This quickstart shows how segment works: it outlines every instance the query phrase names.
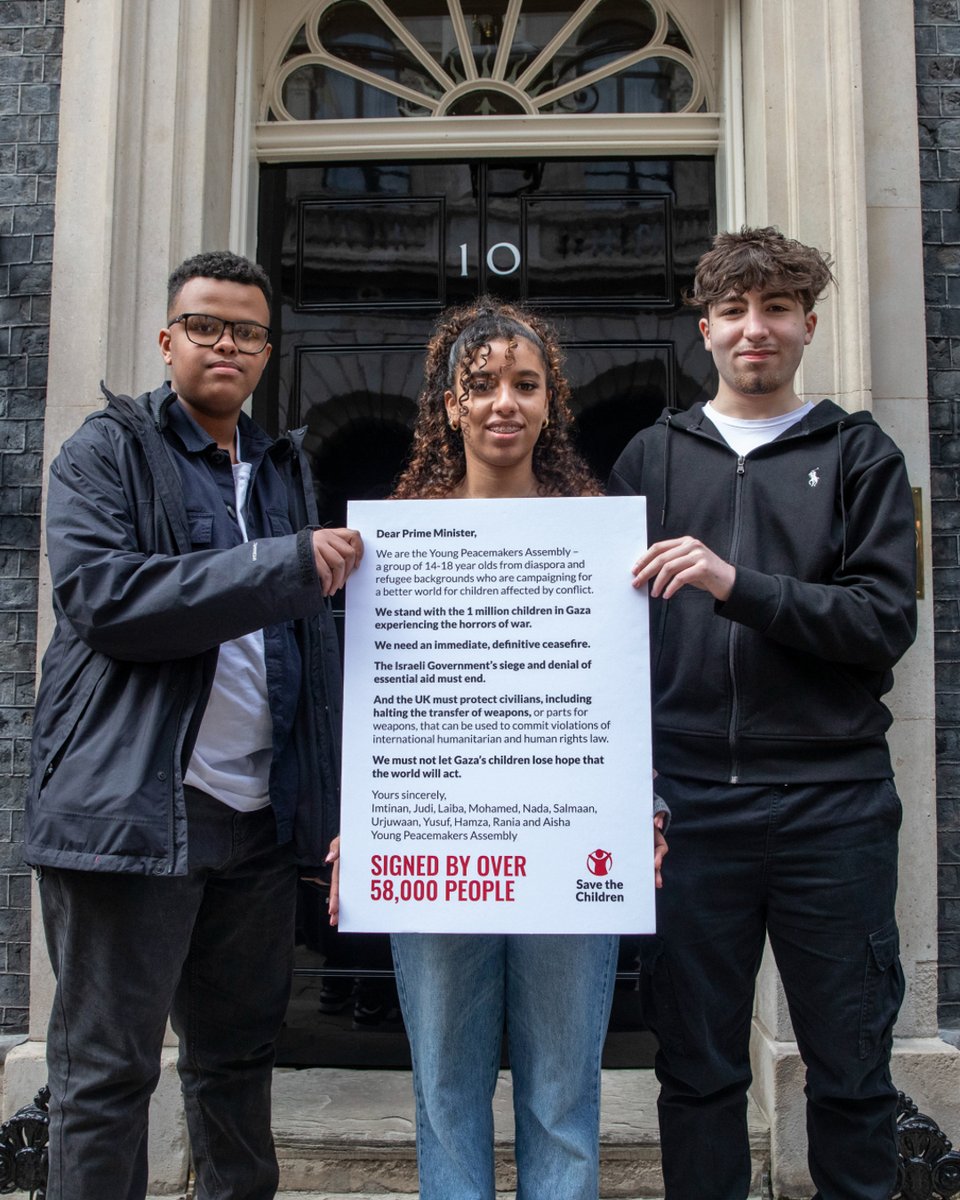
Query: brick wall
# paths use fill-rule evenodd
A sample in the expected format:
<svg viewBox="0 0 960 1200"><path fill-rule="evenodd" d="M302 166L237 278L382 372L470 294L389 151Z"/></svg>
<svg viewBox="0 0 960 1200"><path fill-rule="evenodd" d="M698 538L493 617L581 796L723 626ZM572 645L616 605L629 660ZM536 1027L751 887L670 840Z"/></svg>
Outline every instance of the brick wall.
<svg viewBox="0 0 960 1200"><path fill-rule="evenodd" d="M34 688L42 449L58 123L60 53L62 44L63 0L0 0L0 1034L26 1029L29 999L30 880L19 856Z"/></svg>
<svg viewBox="0 0 960 1200"><path fill-rule="evenodd" d="M939 919L939 1019L943 1028L960 1029L960 14L958 0L915 0L918 95L926 289L934 595L935 614Z"/></svg>

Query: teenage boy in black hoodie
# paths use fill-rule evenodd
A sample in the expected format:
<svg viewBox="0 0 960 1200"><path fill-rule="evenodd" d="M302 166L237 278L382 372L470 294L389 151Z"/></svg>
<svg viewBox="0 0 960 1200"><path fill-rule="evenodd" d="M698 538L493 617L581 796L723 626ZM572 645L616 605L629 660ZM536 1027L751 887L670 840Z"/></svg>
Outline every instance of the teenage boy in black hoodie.
<svg viewBox="0 0 960 1200"><path fill-rule="evenodd" d="M770 937L807 1074L808 1159L818 1198L887 1200L896 1176L895 1092L889 1071L892 1029L904 991L894 911L900 810L885 734L892 720L880 697L892 686L891 669L915 637L915 536L911 496L902 454L865 411L848 413L829 400L805 404L794 391L794 376L816 328L815 303L833 277L824 256L770 228L720 234L698 266L692 300L702 308L701 333L720 373L717 395L685 412L671 408L633 439L614 466L609 492L647 495L651 546L634 568L635 587L651 586L655 757L659 788L672 810L670 880L658 895L658 937L648 947L649 1022L658 1037L659 1114L666 1195L677 1200L735 1200L748 1194L751 1170L746 1121L751 1015L765 933Z"/></svg>

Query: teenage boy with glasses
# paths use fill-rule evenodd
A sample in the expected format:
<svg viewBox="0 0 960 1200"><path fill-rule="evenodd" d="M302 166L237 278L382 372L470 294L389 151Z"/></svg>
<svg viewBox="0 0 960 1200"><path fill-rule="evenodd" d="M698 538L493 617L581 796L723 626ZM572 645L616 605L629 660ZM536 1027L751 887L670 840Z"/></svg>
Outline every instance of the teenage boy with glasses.
<svg viewBox="0 0 960 1200"><path fill-rule="evenodd" d="M46 531L57 627L44 659L36 710L24 857L37 868L45 929L57 986L47 1038L51 1090L48 1200L143 1200L147 1186L147 1116L169 1013L180 1042L179 1063L200 1200L270 1200L279 1176L269 1125L274 1042L285 1014L291 976L297 867L336 859L340 664L327 600L359 563L363 547L355 530L317 528L309 470L296 433L273 442L241 409L269 360L270 284L261 267L221 251L189 258L169 277L168 320L158 339L171 382L135 400L113 395L64 445L50 470Z"/></svg>

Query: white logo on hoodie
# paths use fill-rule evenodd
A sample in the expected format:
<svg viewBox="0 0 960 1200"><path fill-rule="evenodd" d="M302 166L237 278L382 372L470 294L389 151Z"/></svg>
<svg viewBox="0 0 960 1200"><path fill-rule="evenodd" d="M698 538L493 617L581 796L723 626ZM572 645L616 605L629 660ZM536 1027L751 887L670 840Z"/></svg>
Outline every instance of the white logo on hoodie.
<svg viewBox="0 0 960 1200"><path fill-rule="evenodd" d="M808 485L812 488L817 487L820 481L820 468L818 467L811 470L808 474L807 479Z"/></svg>

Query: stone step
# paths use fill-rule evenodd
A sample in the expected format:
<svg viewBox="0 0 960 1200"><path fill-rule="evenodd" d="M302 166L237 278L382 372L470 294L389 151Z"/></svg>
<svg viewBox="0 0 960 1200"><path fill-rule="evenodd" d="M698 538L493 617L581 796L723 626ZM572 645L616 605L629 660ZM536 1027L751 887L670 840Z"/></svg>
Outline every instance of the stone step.
<svg viewBox="0 0 960 1200"><path fill-rule="evenodd" d="M374 1195L380 1200L406 1200L417 1191L414 1114L410 1072L313 1068L304 1070L280 1069L274 1075L274 1132L281 1169L281 1194L295 1200L336 1200ZM607 1070L603 1072L601 1132L601 1196L625 1200L660 1197L663 1193L656 1114L656 1082L651 1070ZM497 1182L506 1200L517 1183L512 1153L513 1131L512 1092L509 1072L501 1072L494 1099ZM758 1108L750 1102L749 1123L754 1174L752 1192L759 1195L769 1168L769 1128Z"/></svg>

